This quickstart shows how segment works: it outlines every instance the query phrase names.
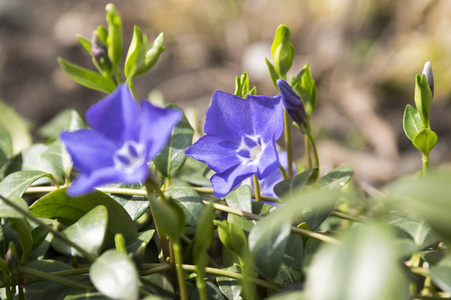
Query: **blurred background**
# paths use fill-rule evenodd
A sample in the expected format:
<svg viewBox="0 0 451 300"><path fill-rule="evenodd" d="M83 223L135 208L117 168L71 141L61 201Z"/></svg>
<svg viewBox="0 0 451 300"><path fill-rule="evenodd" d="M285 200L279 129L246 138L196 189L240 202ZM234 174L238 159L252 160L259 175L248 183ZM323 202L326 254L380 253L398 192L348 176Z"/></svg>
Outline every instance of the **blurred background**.
<svg viewBox="0 0 451 300"><path fill-rule="evenodd" d="M421 155L405 136L402 127L402 117L406 104L414 104L414 74L421 74L425 61L431 61L435 79L435 96L431 116L431 127L439 136L438 144L431 152L431 164L436 166L450 161L451 108L449 97L451 90L451 1L447 0L228 0L134 0L122 1L0 0L0 97L31 123L34 128L46 122L64 109L74 108L83 116L87 108L105 96L101 93L92 91L73 82L59 67L55 57L60 56L72 62L93 69L89 56L79 44L75 34L90 38L94 29L100 24L106 26L104 6L110 1L117 6L122 17L126 46L130 42L134 24L138 25L151 41L164 31L166 49L150 73L134 80L137 98L144 99L152 89L160 91L167 102L178 103L183 109L196 108L200 126L212 94L217 88L233 94L235 78L245 71L249 73L251 86L256 86L259 94L275 95L276 91L269 77L264 58L271 59L270 47L277 26L284 23L290 28L296 52L291 74L296 75L308 61L318 88L318 106L311 120L322 164L322 173L339 165L350 164L356 169L356 179L363 183L377 186L405 172L413 172L421 167ZM293 130L296 156L302 164L303 149L302 136Z"/></svg>

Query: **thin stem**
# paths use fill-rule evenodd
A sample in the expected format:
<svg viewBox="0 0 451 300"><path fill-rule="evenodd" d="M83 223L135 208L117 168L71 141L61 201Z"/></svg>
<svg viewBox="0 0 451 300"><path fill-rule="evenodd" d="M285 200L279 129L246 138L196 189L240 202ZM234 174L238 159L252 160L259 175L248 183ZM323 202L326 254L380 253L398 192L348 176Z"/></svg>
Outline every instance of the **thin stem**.
<svg viewBox="0 0 451 300"><path fill-rule="evenodd" d="M313 150L315 161L316 167L318 168L318 172L319 172L320 166L318 154L316 144L312 135L310 134L312 133L308 133L308 135L307 135Z"/></svg>
<svg viewBox="0 0 451 300"><path fill-rule="evenodd" d="M284 180L286 180L288 177L286 172L284 168L282 167L284 166L280 166L279 168L282 174Z"/></svg>
<svg viewBox="0 0 451 300"><path fill-rule="evenodd" d="M422 154L423 171L423 176L426 176L427 172L428 174L429 168L429 154L425 155L426 154Z"/></svg>
<svg viewBox="0 0 451 300"><path fill-rule="evenodd" d="M178 280L181 299L182 300L186 300L188 299L188 295L186 285L183 268L182 267L183 258L182 257L182 248L179 240L176 241L173 241L173 245L175 257L175 262Z"/></svg>
<svg viewBox="0 0 451 300"><path fill-rule="evenodd" d="M239 261L243 276L242 275L242 280L244 291L245 299L250 300L256 299L255 298L255 286L250 282L249 277L249 272L248 267L245 261L246 260L239 257Z"/></svg>
<svg viewBox="0 0 451 300"><path fill-rule="evenodd" d="M88 252L84 249L75 243L70 240L59 232L50 227L28 212L24 210L8 199L0 195L0 198L8 205L12 207L25 217L30 220L37 224L52 234L63 242L75 249L88 259L93 262L96 260L96 256Z"/></svg>
<svg viewBox="0 0 451 300"><path fill-rule="evenodd" d="M292 165L293 159L292 151L291 136L291 130L290 125L289 116L284 107L284 135L286 150L287 154L288 170L288 177L292 177L293 175L293 169Z"/></svg>
<svg viewBox="0 0 451 300"><path fill-rule="evenodd" d="M23 283L23 273L19 272L18 276L18 280L17 284L18 286L19 300L24 300L24 296Z"/></svg>
<svg viewBox="0 0 451 300"><path fill-rule="evenodd" d="M154 186L151 180L152 179L148 179L145 184L146 191L145 191L149 201L150 209L153 219L155 226L156 231L159 238L161 249L163 255L164 261L170 255L169 252L169 248L168 241L164 235L162 234L160 229L156 218L155 217L154 209L153 205L153 201L159 201L153 197L153 191L156 190L161 192L159 193L162 193L160 189L158 187L154 189Z"/></svg>
<svg viewBox="0 0 451 300"><path fill-rule="evenodd" d="M20 273L40 278L46 280L54 282L70 287L78 289L84 289L89 290L91 287L87 285L80 283L76 281L72 280L49 273L43 272L39 270L22 266L18 266L18 270Z"/></svg>
<svg viewBox="0 0 451 300"><path fill-rule="evenodd" d="M239 280L244 279L242 274L229 271L221 269L206 267L205 270L206 273L211 274L218 276L227 277ZM258 285L267 288L271 289L276 291L282 289L279 285L260 279L255 277L249 276L249 280ZM158 266L156 266L150 269L140 271L140 276L144 276L160 272L167 271L170 269L170 265L162 263ZM182 268L184 271L195 272L196 268L194 265L182 264Z"/></svg>
<svg viewBox="0 0 451 300"><path fill-rule="evenodd" d="M203 277L202 278L198 272L196 279L196 285L198 289L199 295L200 300L208 300L208 298L207 294L205 281Z"/></svg>
<svg viewBox="0 0 451 300"><path fill-rule="evenodd" d="M346 220L350 220L349 221L362 223L363 221L362 219L345 214L341 212L336 211L332 211L330 214L330 216L332 216Z"/></svg>
<svg viewBox="0 0 451 300"><path fill-rule="evenodd" d="M329 243L338 243L338 240L328 236L319 233L306 230L292 226L290 230L294 233L313 238ZM213 205L215 209L223 211L254 220L258 221L262 218L261 216L244 211L228 207L228 206L223 205L215 203L213 203ZM208 201L202 201L206 204L211 203Z"/></svg>
<svg viewBox="0 0 451 300"><path fill-rule="evenodd" d="M305 153L307 161L307 169L313 168L312 167L312 161L310 149L310 144L309 139L307 135L304 135Z"/></svg>
<svg viewBox="0 0 451 300"><path fill-rule="evenodd" d="M261 202L261 194L259 182L256 174L255 174L252 176L253 180L255 194L255 198L256 202Z"/></svg>

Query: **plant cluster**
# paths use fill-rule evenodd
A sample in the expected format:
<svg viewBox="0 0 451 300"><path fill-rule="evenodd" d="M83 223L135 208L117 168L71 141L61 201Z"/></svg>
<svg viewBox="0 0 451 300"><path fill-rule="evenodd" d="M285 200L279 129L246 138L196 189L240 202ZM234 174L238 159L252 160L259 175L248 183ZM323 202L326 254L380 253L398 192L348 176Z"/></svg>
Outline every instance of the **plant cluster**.
<svg viewBox="0 0 451 300"><path fill-rule="evenodd" d="M352 166L340 166L321 176L320 165L311 118L317 104L317 89L308 63L295 75L288 76L295 52L287 25L278 26L271 48L272 60L266 61L277 96L258 95L256 87L250 88L248 74L236 77L236 88L233 94L218 90L214 92L206 116L203 136L193 143L194 132L182 110L174 104L160 106L147 100L138 101L134 99L133 79L149 71L165 48L162 33L148 46L147 36L136 26L124 63L121 17L115 7L110 3L106 8L107 28L99 25L91 39L79 36L79 40L90 56L97 72L58 58L60 65L71 78L85 87L106 93L106 97L87 110L85 121L73 110L63 112L37 131L43 139L43 143L33 143L22 119L9 108L3 109L0 136L0 162L2 179L0 183L0 282L2 299L231 299L313 299L451 299L451 256L446 244L451 241L451 173L429 171L429 155L438 137L429 127L434 87L431 65L426 63L422 76L417 75L415 83L415 107L407 105L404 116L404 128L407 136L422 153L423 167L421 174L393 182L382 190L369 195L357 190L352 181ZM302 134L305 139L305 166L297 164L293 157L291 139L292 134ZM290 132L291 122L299 132ZM284 139L284 150L276 143Z"/></svg>

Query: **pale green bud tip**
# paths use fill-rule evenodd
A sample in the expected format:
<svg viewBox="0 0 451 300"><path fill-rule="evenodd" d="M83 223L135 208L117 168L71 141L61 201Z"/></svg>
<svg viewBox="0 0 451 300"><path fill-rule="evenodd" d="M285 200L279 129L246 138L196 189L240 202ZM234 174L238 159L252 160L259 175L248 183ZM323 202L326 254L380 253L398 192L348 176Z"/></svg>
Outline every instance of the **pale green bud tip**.
<svg viewBox="0 0 451 300"><path fill-rule="evenodd" d="M434 95L434 81L433 74L430 61L429 61L425 63L423 70L422 75L425 75L427 79L429 86L431 90L432 96Z"/></svg>

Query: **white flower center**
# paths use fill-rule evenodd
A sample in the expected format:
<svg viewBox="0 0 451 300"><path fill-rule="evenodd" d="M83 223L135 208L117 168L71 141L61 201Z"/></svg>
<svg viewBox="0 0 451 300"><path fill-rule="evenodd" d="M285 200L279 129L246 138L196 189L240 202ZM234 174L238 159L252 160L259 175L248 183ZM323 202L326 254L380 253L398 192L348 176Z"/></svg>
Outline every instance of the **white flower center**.
<svg viewBox="0 0 451 300"><path fill-rule="evenodd" d="M259 136L243 136L242 139L241 143L239 147L236 151L237 154L241 161L247 164L257 162L260 157L261 157L263 150L261 139Z"/></svg>
<svg viewBox="0 0 451 300"><path fill-rule="evenodd" d="M126 141L120 149L115 152L113 159L115 164L115 168L120 171L127 173L132 173L136 168L144 163L145 157L145 146L134 141Z"/></svg>

